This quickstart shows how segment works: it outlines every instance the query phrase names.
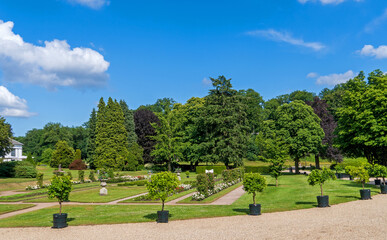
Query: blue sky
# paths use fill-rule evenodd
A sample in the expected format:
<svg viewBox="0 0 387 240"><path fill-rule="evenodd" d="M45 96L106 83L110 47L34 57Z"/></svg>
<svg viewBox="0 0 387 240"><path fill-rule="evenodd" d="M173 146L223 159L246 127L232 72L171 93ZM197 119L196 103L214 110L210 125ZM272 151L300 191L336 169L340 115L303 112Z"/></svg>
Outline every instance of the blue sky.
<svg viewBox="0 0 387 240"><path fill-rule="evenodd" d="M235 89L254 89L267 99L296 90L306 90L318 93L322 89L346 81L362 70L367 73L375 69L385 70L387 59L387 2L383 0L288 0L266 1L262 0L240 1L182 1L66 0L0 0L0 115L5 117L12 126L16 136L23 135L32 128L42 128L47 122L58 122L68 126L78 126L88 120L91 111L101 96L125 100L132 110L143 104L153 104L158 98L169 97L183 103L192 96L205 96L209 91L208 78L223 75L231 79Z"/></svg>

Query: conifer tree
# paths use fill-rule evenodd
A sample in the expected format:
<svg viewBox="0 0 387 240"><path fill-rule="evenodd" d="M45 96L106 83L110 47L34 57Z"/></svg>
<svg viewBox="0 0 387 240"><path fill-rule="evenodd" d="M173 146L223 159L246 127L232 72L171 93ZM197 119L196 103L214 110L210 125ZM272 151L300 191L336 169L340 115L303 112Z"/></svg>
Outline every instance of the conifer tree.
<svg viewBox="0 0 387 240"><path fill-rule="evenodd" d="M91 168L95 168L94 161L95 157L96 141L96 133L97 115L96 110L93 108L90 118L87 124L88 133L87 146L87 160L86 160Z"/></svg>
<svg viewBox="0 0 387 240"><path fill-rule="evenodd" d="M128 106L124 100L120 100L119 103L121 107L124 117L125 126L127 133L128 149L134 144L137 142L137 136L135 132L135 125L134 121L133 112L134 111L130 110Z"/></svg>

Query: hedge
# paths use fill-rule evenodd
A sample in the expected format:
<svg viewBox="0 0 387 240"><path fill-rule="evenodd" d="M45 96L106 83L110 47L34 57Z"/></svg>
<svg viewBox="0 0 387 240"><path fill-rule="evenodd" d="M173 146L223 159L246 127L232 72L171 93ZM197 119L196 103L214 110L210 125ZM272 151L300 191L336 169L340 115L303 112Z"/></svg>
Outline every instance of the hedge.
<svg viewBox="0 0 387 240"><path fill-rule="evenodd" d="M245 167L245 172L248 173L257 173L257 172L262 174L266 174L270 173L269 166L245 166L244 169Z"/></svg>
<svg viewBox="0 0 387 240"><path fill-rule="evenodd" d="M205 173L205 170L209 170L213 169L214 170L214 174L221 174L223 170L226 170L226 166L211 165L209 166L197 166L196 169L196 173L199 174Z"/></svg>

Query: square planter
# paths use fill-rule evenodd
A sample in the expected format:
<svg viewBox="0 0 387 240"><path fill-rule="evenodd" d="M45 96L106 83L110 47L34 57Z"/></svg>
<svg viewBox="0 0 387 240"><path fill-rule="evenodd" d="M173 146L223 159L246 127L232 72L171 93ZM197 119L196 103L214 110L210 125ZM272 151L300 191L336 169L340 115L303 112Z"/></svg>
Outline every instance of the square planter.
<svg viewBox="0 0 387 240"><path fill-rule="evenodd" d="M329 196L325 195L323 196L317 196L318 207L330 207L329 202Z"/></svg>
<svg viewBox="0 0 387 240"><path fill-rule="evenodd" d="M261 215L261 205L259 204L249 204L249 214L252 215L256 216L257 215Z"/></svg>
<svg viewBox="0 0 387 240"><path fill-rule="evenodd" d="M158 215L157 222L158 223L168 223L169 211L157 211L157 217Z"/></svg>
<svg viewBox="0 0 387 240"><path fill-rule="evenodd" d="M58 228L56 229L63 228L64 228L68 226L67 223L67 213L63 213L61 214L53 214L53 227L51 228Z"/></svg>
<svg viewBox="0 0 387 240"><path fill-rule="evenodd" d="M381 194L387 194L387 185L381 184L380 183Z"/></svg>
<svg viewBox="0 0 387 240"><path fill-rule="evenodd" d="M362 189L360 190L361 200L367 200L371 199L371 193L370 189Z"/></svg>

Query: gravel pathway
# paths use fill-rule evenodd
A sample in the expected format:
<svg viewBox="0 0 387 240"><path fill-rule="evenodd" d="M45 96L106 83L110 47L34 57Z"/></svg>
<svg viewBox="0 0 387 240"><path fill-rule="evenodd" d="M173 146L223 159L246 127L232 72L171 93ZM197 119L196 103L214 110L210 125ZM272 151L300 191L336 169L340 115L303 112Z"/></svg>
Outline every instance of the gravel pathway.
<svg viewBox="0 0 387 240"><path fill-rule="evenodd" d="M240 198L245 192L243 189L243 186L241 186L233 190L227 194L211 203L209 204L212 205L230 205Z"/></svg>
<svg viewBox="0 0 387 240"><path fill-rule="evenodd" d="M13 240L36 239L44 240L49 239L91 239L95 240L102 239L175 239L179 240L190 239L303 239L338 239L342 240L351 239L386 239L387 230L385 226L387 217L387 195L376 195L373 200L361 201L361 200L335 205L329 208L315 208L302 210L272 213L264 214L260 216L241 216L173 221L167 224L145 223L69 227L61 230L46 228L6 228L0 229L0 235L2 239Z"/></svg>

